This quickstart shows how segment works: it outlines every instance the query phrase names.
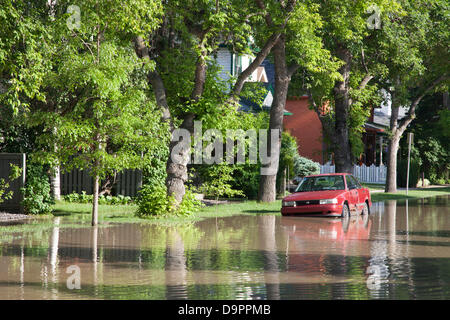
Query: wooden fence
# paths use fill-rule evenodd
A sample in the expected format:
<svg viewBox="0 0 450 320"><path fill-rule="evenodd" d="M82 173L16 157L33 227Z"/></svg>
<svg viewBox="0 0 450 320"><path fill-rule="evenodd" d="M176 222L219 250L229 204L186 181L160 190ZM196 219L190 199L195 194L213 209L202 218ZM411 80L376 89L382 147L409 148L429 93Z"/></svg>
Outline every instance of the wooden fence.
<svg viewBox="0 0 450 320"><path fill-rule="evenodd" d="M61 178L61 194L64 195L74 193L82 193L83 190L88 194L93 194L93 179L86 170L80 170L76 169L70 172L61 173L60 180ZM142 186L142 172L139 170L124 170L121 172L117 173L117 179L115 187L117 194L134 197Z"/></svg>
<svg viewBox="0 0 450 320"><path fill-rule="evenodd" d="M370 165L372 166L367 166L363 164L362 166L354 165L353 170L353 175L358 178L361 182L368 183L375 183L384 184L386 181L386 172L387 174L386 166L382 165L380 166ZM335 166L330 164L320 165L320 174L327 173L335 173Z"/></svg>
<svg viewBox="0 0 450 320"><path fill-rule="evenodd" d="M4 181L9 183L9 188L4 193L11 191L13 192L11 199L5 200L0 203L0 211L12 212L16 213L19 212L23 212L23 208L21 203L23 199L23 196L20 190L25 184L26 164L26 155L19 153L0 153L0 179L4 179ZM9 177L11 173L10 165L12 164L22 168L22 172L20 177L12 181L9 181Z"/></svg>

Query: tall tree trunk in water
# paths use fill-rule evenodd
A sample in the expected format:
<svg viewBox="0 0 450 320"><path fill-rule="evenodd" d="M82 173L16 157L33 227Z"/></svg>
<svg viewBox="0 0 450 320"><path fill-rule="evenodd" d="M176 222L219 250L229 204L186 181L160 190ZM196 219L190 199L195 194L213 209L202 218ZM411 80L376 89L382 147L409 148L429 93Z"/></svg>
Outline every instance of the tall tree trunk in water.
<svg viewBox="0 0 450 320"><path fill-rule="evenodd" d="M397 192L397 155L399 147L399 142L401 137L401 133L398 128L398 123L399 107L394 105L394 96L395 95L391 94L392 99L390 124L391 136L388 142L387 171L385 190L385 192L390 192L394 193Z"/></svg>
<svg viewBox="0 0 450 320"><path fill-rule="evenodd" d="M51 188L52 196L54 200L60 200L61 198L60 177L60 169L59 160L58 162L50 171L50 184ZM57 143L53 143L53 150L55 153L58 151L58 147ZM53 133L55 137L57 134L57 128L53 126ZM53 108L54 112L58 112L57 108Z"/></svg>
<svg viewBox="0 0 450 320"><path fill-rule="evenodd" d="M270 155L268 154L271 160L267 165L263 164L260 179L258 200L264 202L272 202L276 200L276 180L281 142L281 135L283 128L283 118L288 89L290 81L291 75L294 71L289 71L286 63L285 40L284 35L281 35L279 39L273 48L275 71L275 93L273 102L271 107L270 114L269 130L267 142L267 150ZM270 137L272 129L278 131L278 138L273 146Z"/></svg>
<svg viewBox="0 0 450 320"><path fill-rule="evenodd" d="M60 179L60 167L61 166L57 165L50 170L50 184L51 188L52 196L54 200L61 200L61 196Z"/></svg>
<svg viewBox="0 0 450 320"><path fill-rule="evenodd" d="M93 189L93 198L92 217L92 221L91 225L93 226L97 226L98 222L98 203L99 193L100 179L99 175L100 165L100 160L96 159L94 162L93 166L92 171L94 174L93 178L94 182ZM101 150L100 134L97 133L95 139L95 143L94 141L95 148L94 152L97 152Z"/></svg>
<svg viewBox="0 0 450 320"><path fill-rule="evenodd" d="M169 149L169 156L166 165L166 170L167 176L166 180L167 194L173 196L177 204L181 202L185 193L185 183L188 178L187 165L190 158L190 150L191 144L187 143L183 144L183 147L176 152L174 150L178 143L178 139L170 142ZM194 114L187 114L184 118L181 128L185 129L189 131L189 136L192 136L193 130ZM175 152L178 160L179 161L174 161Z"/></svg>
<svg viewBox="0 0 450 320"><path fill-rule="evenodd" d="M99 187L99 177L97 173L94 177L93 203L92 216L92 221L91 225L95 227L98 223L98 207Z"/></svg>
<svg viewBox="0 0 450 320"><path fill-rule="evenodd" d="M344 61L344 65L339 70L344 80L336 82L333 92L334 93L335 109L335 121L334 136L335 142L334 146L335 162L335 172L345 172L352 173L352 169L351 148L349 138L349 132L348 123L351 101L349 91L349 82L352 56L349 50L345 47L339 46L336 53L339 58Z"/></svg>
<svg viewBox="0 0 450 320"><path fill-rule="evenodd" d="M399 138L397 133L395 136L390 139L388 145L388 151L387 172L385 190L387 192L393 193L397 192L397 153L398 153L400 137Z"/></svg>

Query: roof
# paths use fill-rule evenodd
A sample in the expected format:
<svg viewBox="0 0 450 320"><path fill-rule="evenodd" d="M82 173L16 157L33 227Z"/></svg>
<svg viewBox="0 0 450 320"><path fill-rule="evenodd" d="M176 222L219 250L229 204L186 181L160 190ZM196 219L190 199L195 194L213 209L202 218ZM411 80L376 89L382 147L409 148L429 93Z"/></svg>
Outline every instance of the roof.
<svg viewBox="0 0 450 320"><path fill-rule="evenodd" d="M391 104L390 99L386 94L386 102L382 103L379 107L375 108L374 107L373 119L373 123L374 125L378 125L380 127L389 127L390 125L390 120L392 111L391 108ZM400 107L399 110L398 120L400 120L404 117L405 117L409 109L408 107Z"/></svg>
<svg viewBox="0 0 450 320"><path fill-rule="evenodd" d="M384 133L386 128L383 126L375 124L375 123L368 122L364 124L365 129L369 131L373 131L382 133L383 131Z"/></svg>
<svg viewBox="0 0 450 320"><path fill-rule="evenodd" d="M323 174L311 175L305 176L305 178L308 177L313 177L328 176L332 176L347 175L351 175L351 173L325 173Z"/></svg>
<svg viewBox="0 0 450 320"><path fill-rule="evenodd" d="M265 59L261 64L265 69L268 81L268 82L271 86L273 89L275 86L275 71L274 64L269 61L271 60Z"/></svg>

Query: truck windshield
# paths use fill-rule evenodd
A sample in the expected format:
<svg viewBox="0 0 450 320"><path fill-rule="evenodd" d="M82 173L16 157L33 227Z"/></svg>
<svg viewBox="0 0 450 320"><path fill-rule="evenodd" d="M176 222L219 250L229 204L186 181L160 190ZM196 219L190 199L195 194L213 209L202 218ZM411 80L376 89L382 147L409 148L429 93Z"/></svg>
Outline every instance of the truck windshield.
<svg viewBox="0 0 450 320"><path fill-rule="evenodd" d="M344 190L345 186L343 176L339 175L333 176L326 176L308 177L304 178L295 191L297 192L324 191L329 190Z"/></svg>

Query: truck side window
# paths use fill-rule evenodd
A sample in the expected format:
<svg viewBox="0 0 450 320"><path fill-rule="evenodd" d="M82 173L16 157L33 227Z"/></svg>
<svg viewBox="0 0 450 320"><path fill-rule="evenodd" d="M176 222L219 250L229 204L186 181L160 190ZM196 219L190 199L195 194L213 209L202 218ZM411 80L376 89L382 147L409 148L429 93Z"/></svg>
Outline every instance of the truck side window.
<svg viewBox="0 0 450 320"><path fill-rule="evenodd" d="M353 176L350 176L352 181L353 181L355 186L359 189L362 189L362 186L358 180L358 179Z"/></svg>
<svg viewBox="0 0 450 320"><path fill-rule="evenodd" d="M350 177L349 175L344 176L346 177L346 180L347 186L349 190L354 189L357 187L353 181Z"/></svg>

